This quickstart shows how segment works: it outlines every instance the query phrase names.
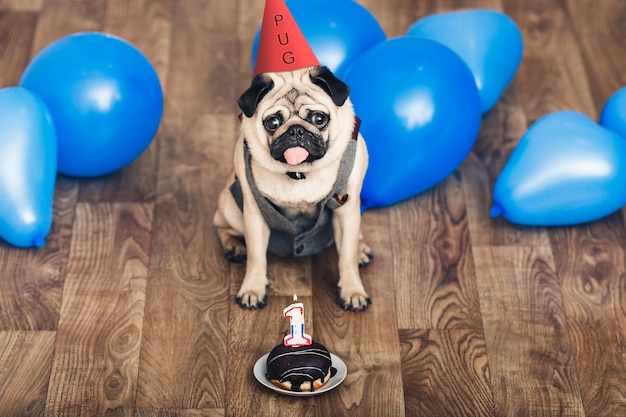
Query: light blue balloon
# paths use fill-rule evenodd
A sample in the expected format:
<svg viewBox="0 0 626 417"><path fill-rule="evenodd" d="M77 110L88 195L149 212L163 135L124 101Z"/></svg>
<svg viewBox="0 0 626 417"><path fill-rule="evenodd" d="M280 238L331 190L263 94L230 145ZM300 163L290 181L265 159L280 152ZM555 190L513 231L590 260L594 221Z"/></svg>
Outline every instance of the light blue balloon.
<svg viewBox="0 0 626 417"><path fill-rule="evenodd" d="M56 135L53 122L48 109L41 99L21 87L0 88L0 237L14 246L22 247L43 246L52 223L52 209L54 189L56 179L57 153Z"/></svg>
<svg viewBox="0 0 626 417"><path fill-rule="evenodd" d="M481 118L478 92L469 69L457 54L442 44L427 39L414 37L403 37L389 40L376 45L358 58L345 75L345 81L351 88L350 96L357 115L361 120L361 130L369 151L369 166L364 180L361 198L364 208L387 206L420 193L438 183L454 171L470 152L479 131Z"/></svg>
<svg viewBox="0 0 626 417"><path fill-rule="evenodd" d="M347 0L317 0L313 2L306 0L292 0L285 2L321 65L328 67L340 79L352 61L370 48L386 39L385 33L373 15L363 6L356 2ZM258 29L252 48L252 68L254 68L260 36L260 28Z"/></svg>
<svg viewBox="0 0 626 417"><path fill-rule="evenodd" d="M457 53L466 63L472 71L479 91L481 104L481 110L484 114L495 105L502 93L512 80L521 62L523 51L523 41L521 32L515 22L507 15L494 10L482 9L472 9L435 14L427 16L419 20L408 29L407 35L427 38L441 43L447 46Z"/></svg>
<svg viewBox="0 0 626 417"><path fill-rule="evenodd" d="M58 139L58 169L61 173L78 177L92 177L107 174L122 168L134 160L149 146L159 127L163 108L163 96L157 73L148 60L139 50L125 40L105 33L85 32L70 35L55 41L39 52L26 68L21 78L20 85L39 95L49 108L55 123Z"/></svg>
<svg viewBox="0 0 626 417"><path fill-rule="evenodd" d="M599 125L589 117L573 111L561 111L546 115L533 124L519 142L495 183L493 199L495 203L491 211L493 217L500 215L512 222L524 225L543 226L554 226L571 225L588 222L605 216L621 208L626 202L626 139Z"/></svg>
<svg viewBox="0 0 626 417"><path fill-rule="evenodd" d="M622 87L609 98L602 111L600 119L600 124L608 129L617 133L626 139L626 87Z"/></svg>

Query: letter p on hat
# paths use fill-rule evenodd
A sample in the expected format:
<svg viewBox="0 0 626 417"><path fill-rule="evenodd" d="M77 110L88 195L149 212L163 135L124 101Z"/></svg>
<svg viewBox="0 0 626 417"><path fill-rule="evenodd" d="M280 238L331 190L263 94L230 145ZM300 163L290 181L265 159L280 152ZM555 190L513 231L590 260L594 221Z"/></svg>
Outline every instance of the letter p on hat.
<svg viewBox="0 0 626 417"><path fill-rule="evenodd" d="M320 66L319 62L288 8L283 0L266 0L255 67L254 76L262 73L288 71L311 66Z"/></svg>

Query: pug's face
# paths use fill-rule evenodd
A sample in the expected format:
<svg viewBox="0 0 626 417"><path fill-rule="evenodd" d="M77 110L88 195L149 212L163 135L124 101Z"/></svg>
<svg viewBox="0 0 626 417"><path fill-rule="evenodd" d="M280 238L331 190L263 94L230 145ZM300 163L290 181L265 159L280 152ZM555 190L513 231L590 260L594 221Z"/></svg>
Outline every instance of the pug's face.
<svg viewBox="0 0 626 417"><path fill-rule="evenodd" d="M252 152L264 159L266 168L279 171L287 169L300 171L333 153L336 139L345 137L345 129L351 130L354 123L354 117L351 105L345 105L350 89L325 67L309 67L302 69L285 72L261 74L254 78L250 87L239 99L238 103L245 116L242 122L243 130Z"/></svg>

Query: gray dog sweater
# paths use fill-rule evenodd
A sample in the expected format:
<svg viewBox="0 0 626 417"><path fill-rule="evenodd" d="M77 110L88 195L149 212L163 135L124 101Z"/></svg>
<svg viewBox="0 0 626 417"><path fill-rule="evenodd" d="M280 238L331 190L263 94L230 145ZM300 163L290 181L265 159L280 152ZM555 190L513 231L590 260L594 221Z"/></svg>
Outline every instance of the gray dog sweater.
<svg viewBox="0 0 626 417"><path fill-rule="evenodd" d="M347 202L350 197L346 192L348 180L354 164L357 145L357 140L351 140L343 155L336 180L332 189L328 195L318 203L318 210L319 214L312 227L308 221L306 226L297 220L293 221L284 216L274 204L262 195L256 183L251 169L250 156L247 143L244 142L244 155L246 176L253 195L271 231L268 248L269 252L282 256L303 256L318 253L334 243L334 236L331 219L333 211ZM235 177L235 182L231 185L230 190L239 207L243 211L243 195L239 180ZM358 132L358 121L353 138L356 139ZM295 181L299 180L294 175L289 175Z"/></svg>

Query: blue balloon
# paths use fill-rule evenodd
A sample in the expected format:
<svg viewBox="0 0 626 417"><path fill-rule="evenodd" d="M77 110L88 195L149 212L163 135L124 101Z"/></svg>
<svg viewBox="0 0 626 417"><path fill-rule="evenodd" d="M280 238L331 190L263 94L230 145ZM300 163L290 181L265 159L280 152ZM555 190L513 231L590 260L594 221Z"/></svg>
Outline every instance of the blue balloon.
<svg viewBox="0 0 626 417"><path fill-rule="evenodd" d="M56 125L58 140L58 170L65 174L78 177L93 177L116 171L136 159L150 144L158 129L163 109L163 95L157 74L151 64L141 52L126 41L108 34L94 32L70 35L53 42L37 54L23 73L20 84L40 96L49 108Z"/></svg>
<svg viewBox="0 0 626 417"><path fill-rule="evenodd" d="M515 22L509 16L494 10L476 9L449 12L431 15L420 19L409 28L407 35L427 38L441 43L447 46L457 53L466 63L472 71L480 94L481 110L483 114L494 106L502 93L512 80L521 62L523 51L523 41L521 32Z"/></svg>
<svg viewBox="0 0 626 417"><path fill-rule="evenodd" d="M42 100L30 92L20 87L0 88L0 237L14 246L22 247L43 246L52 223L52 210L54 189L56 178L57 154L56 134L51 116Z"/></svg>
<svg viewBox="0 0 626 417"><path fill-rule="evenodd" d="M588 116L572 111L561 111L546 115L533 124L519 142L496 181L493 198L495 203L491 211L493 218L501 214L511 222L524 225L545 226L557 226L579 224L603 217L617 210L626 203L626 139L600 126Z"/></svg>
<svg viewBox="0 0 626 417"><path fill-rule="evenodd" d="M471 72L457 54L440 43L418 37L404 37L389 40L375 46L356 60L345 76L345 80L351 88L351 98L357 115L362 120L361 131L368 147L370 158L361 196L364 207L387 206L412 196L434 185L452 173L465 158L473 146L479 130L481 118L478 93Z"/></svg>
<svg viewBox="0 0 626 417"><path fill-rule="evenodd" d="M365 7L353 1L347 0L317 0L313 3L305 0L293 0L285 2L321 65L327 66L336 75L340 78L351 62L357 57L370 48L386 39L385 33L375 18ZM252 67L254 68L260 36L260 28L258 29L252 48Z"/></svg>
<svg viewBox="0 0 626 417"><path fill-rule="evenodd" d="M622 87L609 98L602 111L600 119L600 124L608 129L614 131L626 139L626 87Z"/></svg>

